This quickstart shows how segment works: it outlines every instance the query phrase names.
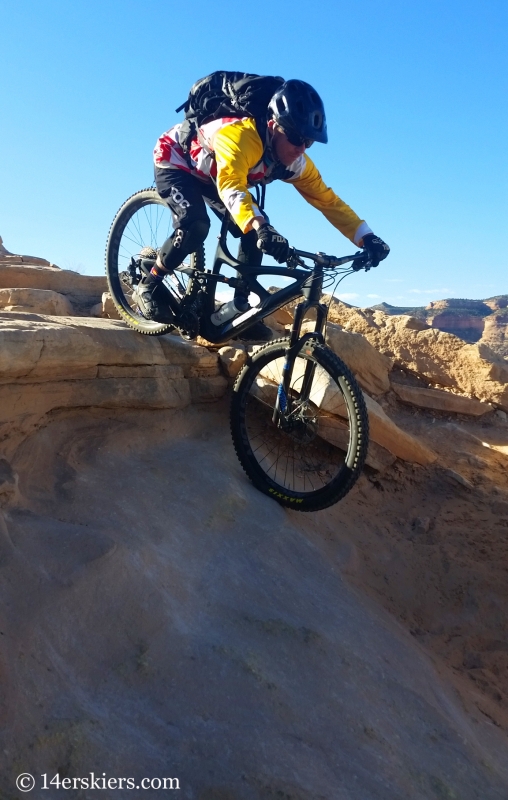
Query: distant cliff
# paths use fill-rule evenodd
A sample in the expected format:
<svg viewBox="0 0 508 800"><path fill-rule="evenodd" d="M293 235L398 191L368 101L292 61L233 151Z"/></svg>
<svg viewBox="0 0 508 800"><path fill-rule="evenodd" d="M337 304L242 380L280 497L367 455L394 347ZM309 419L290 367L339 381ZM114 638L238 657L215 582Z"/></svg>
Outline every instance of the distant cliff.
<svg viewBox="0 0 508 800"><path fill-rule="evenodd" d="M379 310L390 315L399 315L408 314L424 321L429 325L447 333L451 333L470 343L482 342L486 344L503 357L508 358L508 295L500 295L483 300L475 300L451 298L432 302L427 307L399 307L383 303L370 307L374 310Z"/></svg>

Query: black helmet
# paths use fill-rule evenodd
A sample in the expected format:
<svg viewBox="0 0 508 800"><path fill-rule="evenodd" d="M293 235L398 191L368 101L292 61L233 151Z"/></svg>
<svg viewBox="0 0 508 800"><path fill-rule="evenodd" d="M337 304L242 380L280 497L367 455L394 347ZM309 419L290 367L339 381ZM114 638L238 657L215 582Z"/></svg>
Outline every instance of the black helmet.
<svg viewBox="0 0 508 800"><path fill-rule="evenodd" d="M328 140L327 133L326 120L323 102L318 94L310 84L300 80L293 79L284 82L274 95L269 104L269 114L286 133L294 136L303 143L303 140L311 140L326 144Z"/></svg>

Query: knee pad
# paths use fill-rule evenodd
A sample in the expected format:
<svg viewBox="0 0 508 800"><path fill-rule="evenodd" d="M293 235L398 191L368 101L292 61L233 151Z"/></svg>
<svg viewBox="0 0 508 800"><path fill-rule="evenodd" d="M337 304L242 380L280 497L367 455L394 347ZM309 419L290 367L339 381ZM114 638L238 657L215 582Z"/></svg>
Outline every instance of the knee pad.
<svg viewBox="0 0 508 800"><path fill-rule="evenodd" d="M202 220L196 220L192 222L184 228L176 228L171 237L165 242L160 251L160 255L162 263L167 270L172 269L180 263L185 257L199 248L206 238L208 234L210 226L210 222L207 218Z"/></svg>
<svg viewBox="0 0 508 800"><path fill-rule="evenodd" d="M198 220L194 221L184 228L176 228L170 240L172 249L186 251L186 255L196 250L204 241L208 234L210 226L210 222L207 218L206 220Z"/></svg>

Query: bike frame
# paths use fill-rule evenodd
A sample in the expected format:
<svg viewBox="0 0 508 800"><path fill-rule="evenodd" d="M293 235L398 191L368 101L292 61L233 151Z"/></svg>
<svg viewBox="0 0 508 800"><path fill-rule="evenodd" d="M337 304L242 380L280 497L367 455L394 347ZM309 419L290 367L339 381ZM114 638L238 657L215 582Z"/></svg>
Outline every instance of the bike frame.
<svg viewBox="0 0 508 800"><path fill-rule="evenodd" d="M317 338L322 341L327 309L320 301L323 279L323 264L315 263L313 270L294 267L266 267L241 263L232 256L227 246L227 235L229 220L225 219L222 224L212 270L199 271L187 268L181 268L193 278L197 278L205 292L204 302L200 315L200 334L213 344L222 344L246 330L253 324L295 299L303 296L304 302L296 306L293 326L290 336L291 348L298 340L304 314L309 308L316 307L316 326L314 332L305 335L305 338ZM224 283L233 287L241 285L246 288L246 293L253 292L261 298L257 306L218 326L213 324L211 317L215 310L215 292L217 283ZM295 282L271 294L257 281L260 275L269 275L292 278ZM219 273L224 265L234 268L242 278L227 278ZM295 255L316 259L317 255L294 250ZM187 301L194 298L194 290L191 290L190 297L183 300L183 306L187 306ZM352 256L344 259L344 263L355 258Z"/></svg>
<svg viewBox="0 0 508 800"><path fill-rule="evenodd" d="M209 342L221 344L240 334L252 325L298 297L305 298L296 307L272 419L277 426L289 430L308 413L312 383L316 367L315 362L309 359L306 364L297 404L292 408L290 390L294 361L307 342L312 347L311 340L316 343L324 343L323 332L327 316L327 307L320 302L325 267L333 268L352 261L366 260L363 252L341 258L329 257L320 253L310 253L293 249L286 267L266 267L241 263L232 256L227 246L227 235L229 220L226 216L222 224L212 270L199 271L191 268L180 268L193 279L191 290L182 303L182 309L193 305L200 292L202 296L199 310L200 332ZM252 292L261 297L258 306L218 326L213 324L211 317L215 310L215 291L218 282L227 284L235 288L241 286L247 293ZM270 294L258 281L259 275L270 275L293 278L293 284ZM300 336L302 322L305 314L311 308L316 308L316 321L314 330ZM242 278L227 278L220 273L223 264L236 269ZM297 265L303 266L302 258L313 259L314 268L299 269ZM306 354L312 355L309 349Z"/></svg>

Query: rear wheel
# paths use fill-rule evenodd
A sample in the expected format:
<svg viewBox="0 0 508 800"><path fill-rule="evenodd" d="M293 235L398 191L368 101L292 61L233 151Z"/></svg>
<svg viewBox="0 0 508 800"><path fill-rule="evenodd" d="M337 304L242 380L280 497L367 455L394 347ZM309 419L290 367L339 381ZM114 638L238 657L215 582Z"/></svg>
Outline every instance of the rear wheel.
<svg viewBox="0 0 508 800"><path fill-rule="evenodd" d="M155 189L144 189L131 196L117 212L110 229L106 249L106 273L109 289L116 307L122 318L132 327L141 333L149 335L162 335L172 330L175 325L148 320L141 314L136 302L134 291L142 276L140 265L140 257L153 257L164 242L171 234L173 228L171 211ZM163 282L167 295L168 307L176 314L181 301L189 290L192 278L179 270L172 275L165 278ZM186 258L181 267L203 269L205 261L204 248L202 245L199 250Z"/></svg>
<svg viewBox="0 0 508 800"><path fill-rule="evenodd" d="M235 448L241 464L256 487L283 505L302 511L313 511L325 508L339 501L352 487L360 475L367 454L368 442L368 417L362 392L350 370L329 348L321 344L307 341L295 360L288 395L282 392L282 371L290 340L279 340L260 349L240 374L234 386L231 408L231 429ZM284 394L284 411L277 423L273 422L275 403ZM305 376L312 382L306 392L303 387Z"/></svg>

